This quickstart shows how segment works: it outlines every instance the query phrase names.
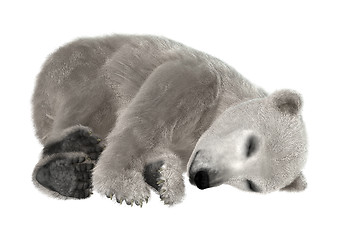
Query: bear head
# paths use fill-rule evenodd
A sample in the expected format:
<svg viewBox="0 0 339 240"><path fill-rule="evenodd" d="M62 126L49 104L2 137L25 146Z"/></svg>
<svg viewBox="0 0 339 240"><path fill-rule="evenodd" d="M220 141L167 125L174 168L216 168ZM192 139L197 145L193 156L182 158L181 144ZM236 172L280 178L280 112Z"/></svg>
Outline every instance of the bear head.
<svg viewBox="0 0 339 240"><path fill-rule="evenodd" d="M301 116L302 100L299 94L291 90L280 90L264 98L252 99L230 107L222 113L202 135L198 141L190 157L187 168L190 182L201 189L217 186L223 184L229 184L242 190L255 192L266 193L278 190L299 191L306 189L306 181L301 171L305 164L307 151L307 142L304 124Z"/></svg>

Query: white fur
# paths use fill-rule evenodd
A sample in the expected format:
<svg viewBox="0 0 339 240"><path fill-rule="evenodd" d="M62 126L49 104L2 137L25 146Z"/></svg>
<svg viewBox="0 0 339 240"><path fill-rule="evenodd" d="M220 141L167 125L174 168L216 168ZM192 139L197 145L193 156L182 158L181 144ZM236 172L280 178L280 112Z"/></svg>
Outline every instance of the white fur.
<svg viewBox="0 0 339 240"><path fill-rule="evenodd" d="M292 105L301 98L294 94L291 100L286 101L277 95L269 96L261 89L251 83L225 63L209 55L168 39L160 37L148 36L115 35L107 37L79 39L60 48L48 58L38 77L33 99L33 115L36 133L42 144L46 144L52 139L58 138L68 128L78 124L88 126L97 135L105 139L107 146L103 152L93 172L93 186L98 192L127 201L145 201L149 195L149 190L141 175L145 164L162 159L167 166L173 166L166 174L173 177L167 188L174 188L183 185L181 174L185 171L188 161L197 149L203 148L207 151L197 159L191 159L188 168L194 163L211 168L236 169L240 174L233 173L232 178L220 171L220 183L226 183L252 176L260 184L263 191L271 191L284 187L293 181L300 172L305 161L306 141L299 105ZM242 163L241 147L247 135L254 132L260 140L260 153L246 164ZM178 191L173 189L172 194L163 195L170 204L180 201L184 190L181 186ZM290 91L280 92L282 96L290 95ZM256 171L257 168L266 168L262 171Z"/></svg>
<svg viewBox="0 0 339 240"><path fill-rule="evenodd" d="M306 136L303 122L300 114L301 102L301 98L294 91L284 90L275 93L268 97L255 99L241 103L226 110L200 138L192 154L187 168L196 173L200 168L207 168L214 172L214 176L210 185L215 186L225 183L233 185L244 190L250 190L244 181L249 180L255 182L260 192L269 192L283 188L289 184L298 177L306 161L307 146L306 145ZM246 145L250 136L256 137L256 150L253 156L249 157L246 156ZM288 105L281 107L281 103L286 104L287 101ZM196 151L200 152L196 157Z"/></svg>

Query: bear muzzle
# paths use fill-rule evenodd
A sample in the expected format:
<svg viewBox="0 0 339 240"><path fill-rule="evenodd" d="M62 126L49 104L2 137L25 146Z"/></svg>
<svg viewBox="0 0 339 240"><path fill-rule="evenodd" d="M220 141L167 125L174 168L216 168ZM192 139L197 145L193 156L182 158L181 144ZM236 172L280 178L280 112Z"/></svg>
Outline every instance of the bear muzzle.
<svg viewBox="0 0 339 240"><path fill-rule="evenodd" d="M201 165L195 161L199 152L198 150L194 155L193 161L192 164L189 169L189 180L192 185L196 185L198 188L202 190L207 188L212 187L211 180L212 182L215 175L215 171L213 171L210 169Z"/></svg>

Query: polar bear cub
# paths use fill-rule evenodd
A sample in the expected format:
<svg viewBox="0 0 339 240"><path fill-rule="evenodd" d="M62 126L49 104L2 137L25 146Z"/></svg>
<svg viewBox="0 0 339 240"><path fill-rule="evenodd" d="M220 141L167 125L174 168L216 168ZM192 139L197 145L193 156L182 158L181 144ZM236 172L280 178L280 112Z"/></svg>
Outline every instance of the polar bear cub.
<svg viewBox="0 0 339 240"><path fill-rule="evenodd" d="M61 47L48 57L38 76L32 100L34 125L37 137L44 146L40 159L33 172L33 183L41 190L54 197L66 199L71 198L80 199L89 197L94 190L121 203L141 205L149 200L150 188L156 191L165 204L179 203L184 195L183 173L187 171L191 183L202 189L227 183L243 190L265 193L277 190L299 191L305 189L306 183L302 170L306 161L307 144L304 124L301 116L302 102L300 95L292 90L281 90L269 95L246 79L234 69L218 59L174 41L162 37L129 35L114 35L100 38L81 38Z"/></svg>

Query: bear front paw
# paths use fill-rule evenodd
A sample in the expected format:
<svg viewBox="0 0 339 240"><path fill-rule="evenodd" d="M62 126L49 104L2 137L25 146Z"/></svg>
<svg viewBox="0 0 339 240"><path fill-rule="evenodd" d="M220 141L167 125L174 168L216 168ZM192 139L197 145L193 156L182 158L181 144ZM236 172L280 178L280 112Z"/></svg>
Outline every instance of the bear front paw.
<svg viewBox="0 0 339 240"><path fill-rule="evenodd" d="M164 164L160 167L159 172L159 176L157 179L158 190L160 195L160 199L167 205L172 205L181 202L184 196L185 190L184 181L181 173L171 168L170 168L165 164Z"/></svg>
<svg viewBox="0 0 339 240"><path fill-rule="evenodd" d="M93 181L94 189L100 193L111 199L114 197L117 202L121 204L125 201L127 205L133 206L134 203L142 208L143 203L147 203L150 196L150 191L143 178L142 174L136 171L130 170L124 170L116 174L110 174L101 176L97 176L94 172Z"/></svg>

